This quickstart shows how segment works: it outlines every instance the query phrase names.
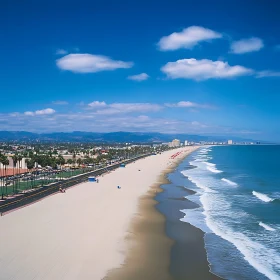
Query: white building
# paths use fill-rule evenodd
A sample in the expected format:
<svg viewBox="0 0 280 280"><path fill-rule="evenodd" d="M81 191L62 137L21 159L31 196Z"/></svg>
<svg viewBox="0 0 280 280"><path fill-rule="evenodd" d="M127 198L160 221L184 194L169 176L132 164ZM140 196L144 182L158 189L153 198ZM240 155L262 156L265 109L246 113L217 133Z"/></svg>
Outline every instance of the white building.
<svg viewBox="0 0 280 280"><path fill-rule="evenodd" d="M186 140L185 139L184 145L187 146L189 145L189 142Z"/></svg>
<svg viewBox="0 0 280 280"><path fill-rule="evenodd" d="M171 141L173 142L169 142L168 145L170 147L180 147L181 144L180 141L181 140L175 139L173 140Z"/></svg>
<svg viewBox="0 0 280 280"><path fill-rule="evenodd" d="M233 144L233 140L228 140L228 145L232 145Z"/></svg>

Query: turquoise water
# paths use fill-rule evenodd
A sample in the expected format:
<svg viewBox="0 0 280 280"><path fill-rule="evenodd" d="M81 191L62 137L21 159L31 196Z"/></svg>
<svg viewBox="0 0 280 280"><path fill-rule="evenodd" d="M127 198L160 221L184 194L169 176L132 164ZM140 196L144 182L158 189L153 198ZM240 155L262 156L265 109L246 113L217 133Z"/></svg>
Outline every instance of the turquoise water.
<svg viewBox="0 0 280 280"><path fill-rule="evenodd" d="M280 168L279 164L280 154L280 146L215 146L211 147L203 147L191 155L187 160L195 168L180 171L185 177L187 187L198 193L186 197L201 206L195 209L181 209L185 216L182 221L187 222L199 228L205 232L205 245L212 272L227 279L280 279Z"/></svg>

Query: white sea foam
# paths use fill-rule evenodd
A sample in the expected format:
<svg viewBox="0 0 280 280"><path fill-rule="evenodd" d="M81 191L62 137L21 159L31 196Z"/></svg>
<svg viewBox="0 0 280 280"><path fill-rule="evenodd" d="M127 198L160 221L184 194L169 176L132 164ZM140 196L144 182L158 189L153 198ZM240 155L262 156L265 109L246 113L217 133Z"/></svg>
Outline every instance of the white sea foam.
<svg viewBox="0 0 280 280"><path fill-rule="evenodd" d="M215 173L220 173L224 171L222 171L217 169L217 168L209 166L207 166L207 169L212 172Z"/></svg>
<svg viewBox="0 0 280 280"><path fill-rule="evenodd" d="M198 190L195 190L197 193L193 195L191 195L185 196L185 198L192 202L196 203L197 205L202 206L202 205L200 201L200 195Z"/></svg>
<svg viewBox="0 0 280 280"><path fill-rule="evenodd" d="M215 167L216 165L216 164L208 162L202 162L204 163L208 166Z"/></svg>
<svg viewBox="0 0 280 280"><path fill-rule="evenodd" d="M269 231L275 231L275 229L266 224L262 222L260 222L259 225L265 229Z"/></svg>
<svg viewBox="0 0 280 280"><path fill-rule="evenodd" d="M206 224L205 217L202 212L201 209L197 208L193 209L189 209L179 210L185 214L185 216L184 217L180 219L180 221L189 223L190 224L206 233L212 233L212 231L208 228Z"/></svg>
<svg viewBox="0 0 280 280"><path fill-rule="evenodd" d="M197 152L199 153L207 153L211 150L207 149L202 149Z"/></svg>
<svg viewBox="0 0 280 280"><path fill-rule="evenodd" d="M254 191L251 193L259 199L265 202L271 202L275 199L270 198L268 195Z"/></svg>
<svg viewBox="0 0 280 280"><path fill-rule="evenodd" d="M267 277L272 280L280 279L280 255L276 250L267 246L260 240L250 233L238 231L232 227L236 222L236 216L242 225L250 218L250 215L244 211L235 207L230 202L228 198L221 193L215 190L221 181L216 179L205 172L205 163L199 162L194 162L194 164L197 168L183 172L197 187L201 189L200 198L202 208L198 208L189 212L189 209L181 211L187 214L180 221L188 222L206 232L207 232L207 228L217 235L231 243L240 251L246 261L258 271ZM273 200L266 195L254 192L254 195L259 195L268 202ZM211 168L217 170L215 167L206 165L208 170ZM206 223L206 228L203 224L204 220ZM259 225L263 227L263 223ZM196 213L200 211L202 213Z"/></svg>
<svg viewBox="0 0 280 280"><path fill-rule="evenodd" d="M217 235L235 245L238 250L243 254L245 260L246 260L261 273L265 275L270 279L274 280L279 279L279 275L277 271L280 267L280 257L278 253L273 249L268 248L260 243L253 240L244 234L240 232L235 231L224 222L216 217L214 213L218 210L216 208L217 202L213 203L212 198L210 201L208 196L202 195L201 200L205 210L204 214L206 217L206 223L209 228Z"/></svg>
<svg viewBox="0 0 280 280"><path fill-rule="evenodd" d="M189 176L188 176L188 172L186 169L185 171L181 171L181 172L184 176L188 177L189 180L190 181L195 184L198 188L202 189L206 192L215 192L210 188L208 187L203 184L198 183L195 181Z"/></svg>
<svg viewBox="0 0 280 280"><path fill-rule="evenodd" d="M222 178L221 180L227 183L232 186L237 186L237 183L234 182L228 179Z"/></svg>

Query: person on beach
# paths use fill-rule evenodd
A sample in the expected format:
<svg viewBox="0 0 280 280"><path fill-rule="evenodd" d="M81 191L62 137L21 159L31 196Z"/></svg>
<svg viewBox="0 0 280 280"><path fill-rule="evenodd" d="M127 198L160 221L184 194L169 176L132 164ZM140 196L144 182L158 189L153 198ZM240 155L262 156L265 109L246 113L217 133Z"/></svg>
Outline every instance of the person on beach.
<svg viewBox="0 0 280 280"><path fill-rule="evenodd" d="M65 193L65 189L60 186L59 189L59 190L61 193Z"/></svg>

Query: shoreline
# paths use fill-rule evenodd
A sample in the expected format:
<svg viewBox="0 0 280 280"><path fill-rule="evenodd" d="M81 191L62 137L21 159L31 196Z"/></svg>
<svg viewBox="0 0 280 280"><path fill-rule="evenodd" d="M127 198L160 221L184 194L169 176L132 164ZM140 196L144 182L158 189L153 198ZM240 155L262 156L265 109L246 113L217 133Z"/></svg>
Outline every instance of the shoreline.
<svg viewBox="0 0 280 280"><path fill-rule="evenodd" d="M164 234L165 229L165 217L155 208L158 203L156 202L155 197L157 193L163 191L160 185L168 183L166 175L175 168L166 168L158 177L157 182L150 187L146 194L139 198L137 214L132 219L129 226L129 231L126 238L127 251L125 261L122 267L111 269L103 280L144 280L142 279L151 280L157 279L166 280L172 280L169 270L170 261L169 259L171 248L174 242Z"/></svg>
<svg viewBox="0 0 280 280"><path fill-rule="evenodd" d="M159 193L164 192L162 186L171 183L168 179L168 174L172 173L185 158L198 148L196 148L177 159L170 165L162 171L158 178L156 183L152 185L146 194L139 198L137 213L132 220L129 226L129 232L126 238L126 248L127 253L123 266L110 270L103 280L128 280L132 279L139 280L145 279L150 280L158 279L165 280L183 279L178 276L173 275L170 270L172 253L178 246L177 241L169 237L166 232L166 229L168 221L164 214L157 209L159 202L155 199ZM191 266L195 265L198 266L203 265L202 273L193 270L183 278L191 274L192 279L221 279L210 272L210 268L206 253L204 241L204 236L203 232L188 224L178 220L180 227L186 231L183 232L189 234L188 243L185 249L189 249L190 245L195 252L195 259L199 260L197 265L195 260L191 262L192 256L189 256L189 262ZM184 249L180 255L185 256L186 252ZM201 271L201 268L195 267ZM177 199L182 201L182 198Z"/></svg>

